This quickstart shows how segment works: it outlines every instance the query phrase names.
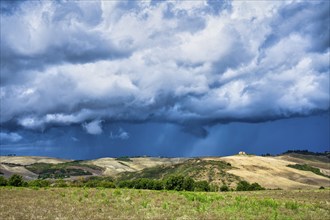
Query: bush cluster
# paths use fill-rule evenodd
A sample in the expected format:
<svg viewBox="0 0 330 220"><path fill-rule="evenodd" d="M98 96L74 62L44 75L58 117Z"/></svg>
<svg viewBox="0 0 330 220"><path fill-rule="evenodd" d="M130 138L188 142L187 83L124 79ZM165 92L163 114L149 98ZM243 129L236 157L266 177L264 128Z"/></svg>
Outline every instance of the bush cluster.
<svg viewBox="0 0 330 220"><path fill-rule="evenodd" d="M223 185L220 187L220 191L227 192L225 191L230 191L230 189L227 185Z"/></svg>
<svg viewBox="0 0 330 220"><path fill-rule="evenodd" d="M300 170L307 171L309 171L315 173L315 174L330 178L330 176L328 176L322 173L319 168L316 168L311 166L307 164L290 164L286 166Z"/></svg>
<svg viewBox="0 0 330 220"><path fill-rule="evenodd" d="M2 176L0 176L0 186L16 186L14 187L28 186L28 183L23 180L23 177L17 174L15 174L11 176L8 180L6 179Z"/></svg>
<svg viewBox="0 0 330 220"><path fill-rule="evenodd" d="M77 179L72 181L66 181L62 179L50 180L39 179L26 182L23 179L21 175L14 174L8 179L6 179L2 176L0 176L0 186L13 186L20 187L18 186L38 187L50 187L48 186L57 187L84 187L93 188L97 187L108 188L129 188L138 189L161 190L191 191L202 191L206 192L213 191L218 191L219 188L212 186L211 187L207 181L196 181L192 178L188 176L186 178L182 175L172 175L162 180L144 178L140 178L131 180L123 180L115 182L111 177L94 177ZM246 191L263 190L266 189L262 187L257 183L253 183L251 184L245 181L240 181L235 189L238 191ZM232 190L227 185L223 185L220 187L220 191L228 191Z"/></svg>
<svg viewBox="0 0 330 220"><path fill-rule="evenodd" d="M159 180L144 178L140 178L132 180L127 180L119 181L116 185L120 188L127 188L144 189L161 190L165 189L165 190L188 191L210 191L210 186L208 182L206 181L196 181L190 177L185 177L181 175L171 175L163 180Z"/></svg>
<svg viewBox="0 0 330 220"><path fill-rule="evenodd" d="M251 184L246 181L240 181L237 186L236 189L236 191L252 191L261 190L265 190L265 188L264 188L257 183L253 183Z"/></svg>
<svg viewBox="0 0 330 220"><path fill-rule="evenodd" d="M38 179L36 180L32 180L28 182L28 186L35 187L46 187L50 186L50 181L46 180Z"/></svg>
<svg viewBox="0 0 330 220"><path fill-rule="evenodd" d="M51 186L54 187L87 187L91 188L95 187L112 188L116 188L116 186L113 181L112 178L104 177L106 178L100 177L92 177L88 179L83 179L71 181L66 181L62 179L51 180L39 179L33 180L26 182L23 180L22 176L15 174L8 179L6 179L2 176L0 176L0 186L18 186L39 187L47 187Z"/></svg>
<svg viewBox="0 0 330 220"><path fill-rule="evenodd" d="M160 190L164 189L163 182L164 181L151 179L143 178L138 178L140 179L129 180L125 180L117 182L117 186L120 188L127 188L144 189Z"/></svg>
<svg viewBox="0 0 330 220"><path fill-rule="evenodd" d="M39 174L38 178L41 179L49 179L47 178L57 179L68 178L72 176L90 176L93 174L89 171L85 169L87 168L95 170L101 170L103 169L94 165L86 164L79 160L75 160L77 161L72 161L64 163L57 164L41 163L35 163L30 165L26 165L25 168L37 174Z"/></svg>

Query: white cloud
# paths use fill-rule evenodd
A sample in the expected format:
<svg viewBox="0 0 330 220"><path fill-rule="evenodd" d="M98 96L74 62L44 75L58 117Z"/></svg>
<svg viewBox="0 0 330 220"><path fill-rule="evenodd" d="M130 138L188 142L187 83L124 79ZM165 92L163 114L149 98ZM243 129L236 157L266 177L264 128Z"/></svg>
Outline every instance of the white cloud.
<svg viewBox="0 0 330 220"><path fill-rule="evenodd" d="M7 132L0 132L0 139L2 144L4 142L2 141L16 142L20 141L23 137L17 133L13 132L5 133Z"/></svg>
<svg viewBox="0 0 330 220"><path fill-rule="evenodd" d="M85 129L87 133L94 135L98 135L102 133L103 132L102 127L102 121L100 120L95 120L89 123L85 123L82 125L84 129Z"/></svg>
<svg viewBox="0 0 330 220"><path fill-rule="evenodd" d="M301 115L309 115L317 111L329 111L329 51L328 38L329 26L324 25L329 18L328 2L293 2L289 1L263 2L253 2L233 1L230 6L215 14L208 10L210 6L205 1L187 2L161 2L150 6L148 2L138 3L133 7L116 1L94 2L25 2L21 10L9 15L1 15L1 49L1 61L8 65L1 66L1 123L12 122L29 129L41 129L54 125L83 124L83 128L90 134L102 134L102 121L158 121L182 124L195 123L203 125L217 121L259 121Z"/></svg>
<svg viewBox="0 0 330 220"><path fill-rule="evenodd" d="M43 129L44 127L44 122L35 117L31 116L27 116L29 117L25 117L18 119L18 124L26 128L35 129Z"/></svg>
<svg viewBox="0 0 330 220"><path fill-rule="evenodd" d="M124 130L125 129L119 128L118 131L112 132L110 132L110 138L113 139L119 139L124 140L129 139L129 133Z"/></svg>

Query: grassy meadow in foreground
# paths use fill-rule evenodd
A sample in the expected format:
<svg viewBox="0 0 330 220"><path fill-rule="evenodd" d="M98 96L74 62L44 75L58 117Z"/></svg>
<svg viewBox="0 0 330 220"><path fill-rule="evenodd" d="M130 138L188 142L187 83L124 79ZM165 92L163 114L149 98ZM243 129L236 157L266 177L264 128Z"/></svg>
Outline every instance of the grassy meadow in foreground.
<svg viewBox="0 0 330 220"><path fill-rule="evenodd" d="M286 191L281 190L267 191L241 192L228 192L224 193L208 192L187 192L126 189L80 188L42 188L0 187L0 219L329 219L330 215L330 190L322 190Z"/></svg>

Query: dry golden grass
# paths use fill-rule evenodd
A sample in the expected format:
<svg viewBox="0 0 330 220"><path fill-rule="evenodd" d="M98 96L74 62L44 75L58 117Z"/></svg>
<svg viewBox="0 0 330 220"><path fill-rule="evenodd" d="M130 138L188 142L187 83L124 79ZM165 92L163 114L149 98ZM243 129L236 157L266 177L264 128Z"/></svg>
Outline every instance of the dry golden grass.
<svg viewBox="0 0 330 220"><path fill-rule="evenodd" d="M137 190L131 189L106 189L74 188L43 188L39 189L0 187L0 219L321 219L330 219L330 201L329 190L289 191L281 191L236 192L216 193Z"/></svg>
<svg viewBox="0 0 330 220"><path fill-rule="evenodd" d="M18 174L24 177L24 179L28 180L37 179L38 177L38 175L26 169L25 167L21 166L16 166L14 167L3 164L0 164L0 170L4 175L4 177L8 178L12 175L14 174Z"/></svg>
<svg viewBox="0 0 330 220"><path fill-rule="evenodd" d="M91 160L86 163L96 165L105 169L104 174L107 175L111 176L124 172L133 172L140 171L146 168L153 167L160 165L171 165L179 163L181 163L187 160L187 158L173 158L143 157L140 157L136 158L130 158L130 161L115 160L117 159L115 158L100 158L95 160Z"/></svg>
<svg viewBox="0 0 330 220"><path fill-rule="evenodd" d="M8 163L24 165L29 165L35 163L50 163L55 164L62 163L70 161L70 160L61 159L48 157L30 156L0 156L0 162L3 163Z"/></svg>
<svg viewBox="0 0 330 220"><path fill-rule="evenodd" d="M314 167L320 168L321 172L322 172L326 175L330 175L330 161L328 162L323 162L316 160L312 160L312 158L309 160L304 159L302 158L294 157L290 155L283 155L276 157L276 158L284 160L293 162L299 164L307 164ZM307 157L306 155L303 156ZM300 156L299 154L298 156Z"/></svg>
<svg viewBox="0 0 330 220"><path fill-rule="evenodd" d="M294 162L288 161L281 158L275 157L265 157L245 155L238 155L232 156L218 158L224 161L229 162L235 169L230 170L226 172L236 175L240 177L249 182L256 182L264 187L274 189L274 188L289 189L307 189L318 188L321 186L330 187L330 179L313 173L312 172L299 170L292 168L286 166L289 164L295 164Z"/></svg>
<svg viewBox="0 0 330 220"><path fill-rule="evenodd" d="M195 178L199 179L203 179L218 185L226 184L233 188L236 186L237 178L231 178L236 176L251 183L256 182L262 186L267 188L296 189L316 189L321 186L330 187L330 179L307 171L298 170L293 168L287 167L288 164L305 163L321 168L322 172L328 175L330 174L330 164L325 162L293 158L287 155L278 157L265 157L245 155L236 156L200 158L201 161L206 160L218 160L228 162L232 165L232 169L226 169L225 174L216 169L212 169L206 166L204 170ZM87 161L85 163L97 165L105 169L102 175L106 175L115 176L127 171L132 172L140 171L146 168L154 167L158 165L164 165L169 166L181 163L189 158L159 158L141 157L139 158L132 158L128 161L119 160L114 158L103 158ZM65 162L66 161L54 158L36 157L7 157L1 156L0 163L11 163L24 165L38 162L55 163ZM7 178L15 173L22 175L27 180L34 179L38 176L30 172L22 166L12 167L7 164L0 164L0 170Z"/></svg>

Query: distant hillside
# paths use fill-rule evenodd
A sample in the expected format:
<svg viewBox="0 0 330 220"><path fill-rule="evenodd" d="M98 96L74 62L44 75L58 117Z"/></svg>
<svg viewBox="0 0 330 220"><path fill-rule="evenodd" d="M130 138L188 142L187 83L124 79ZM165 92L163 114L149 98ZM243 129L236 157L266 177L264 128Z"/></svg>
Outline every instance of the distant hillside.
<svg viewBox="0 0 330 220"><path fill-rule="evenodd" d="M326 177L318 175L310 171L305 171L296 169L288 166L296 164L297 163L286 159L286 156L271 157L267 157L244 155L237 155L233 156L223 157L220 159L230 163L232 166L238 168L227 171L249 182L256 182L264 187L269 188L293 189L297 189L316 188L322 186L330 186L330 179ZM321 162L318 162L317 165L321 165L321 167L325 167L329 164ZM301 164L304 164L309 161L307 160L300 159ZM323 169L328 173L330 169Z"/></svg>
<svg viewBox="0 0 330 220"><path fill-rule="evenodd" d="M329 158L330 158L330 151L326 151L322 153L323 152L313 152L306 150L289 150L281 154L293 154L306 155L319 156L323 156Z"/></svg>
<svg viewBox="0 0 330 220"><path fill-rule="evenodd" d="M131 179L142 178L163 179L171 175L180 175L189 176L196 180L205 180L209 182L217 185L221 185L225 184L229 186L235 185L240 179L239 177L229 173L227 171L234 168L230 164L220 160L205 160L202 158L197 158L195 159L190 159L181 163L170 165L160 165L144 169L138 172L125 172L119 175L119 179L124 180Z"/></svg>
<svg viewBox="0 0 330 220"><path fill-rule="evenodd" d="M316 152L311 152L307 150L290 150L280 154L283 155L290 155L288 156L299 158L314 161L318 162L317 161L326 163L330 163L330 152L328 151L322 152L324 153Z"/></svg>
<svg viewBox="0 0 330 220"><path fill-rule="evenodd" d="M330 187L330 179L326 176L330 176L330 167L329 158L324 155L295 152L288 152L279 156L267 156L267 157L248 155L236 155L225 157L182 158L139 157L127 158L129 157L115 158L102 158L94 160L78 161L71 161L54 158L40 157L32 157L0 156L0 175L8 177L15 173L21 175L27 180L42 178L64 178L70 180L78 178L88 178L92 176L106 176L123 180L141 178L148 178L161 179L173 174L178 174L191 177L197 180L205 180L215 185L220 186L224 184L235 187L238 181L245 180L251 183L256 182L265 188L298 189L318 188L321 186Z"/></svg>

